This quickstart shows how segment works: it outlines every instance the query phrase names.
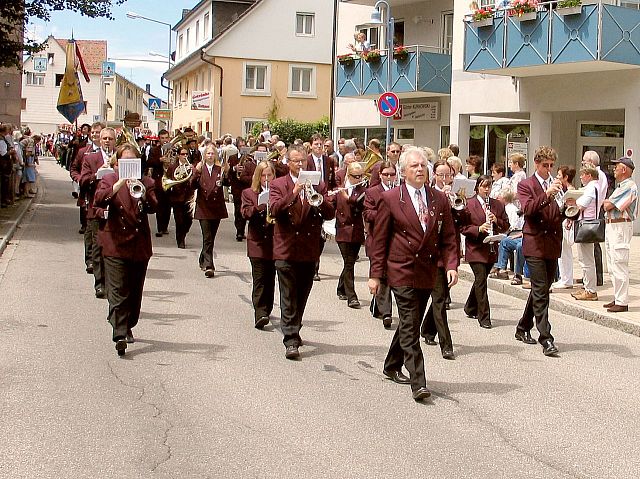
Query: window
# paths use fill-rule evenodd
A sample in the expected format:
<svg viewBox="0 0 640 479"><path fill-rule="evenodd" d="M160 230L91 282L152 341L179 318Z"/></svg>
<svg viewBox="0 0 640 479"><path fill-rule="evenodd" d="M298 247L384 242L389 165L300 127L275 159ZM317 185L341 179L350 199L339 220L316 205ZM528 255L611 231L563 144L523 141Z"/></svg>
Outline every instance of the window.
<svg viewBox="0 0 640 479"><path fill-rule="evenodd" d="M208 38L209 30L209 24L210 20L209 13L208 13L204 15L203 34L203 41L207 39Z"/></svg>
<svg viewBox="0 0 640 479"><path fill-rule="evenodd" d="M405 22L402 20L396 20L394 26L394 35L393 42L394 46L404 46L405 42Z"/></svg>
<svg viewBox="0 0 640 479"><path fill-rule="evenodd" d="M185 49L185 53L189 52L190 48L190 28L187 28L186 32Z"/></svg>
<svg viewBox="0 0 640 479"><path fill-rule="evenodd" d="M30 72L26 72L26 85L37 86L44 86L45 74L41 73Z"/></svg>
<svg viewBox="0 0 640 479"><path fill-rule="evenodd" d="M315 97L315 67L310 67L295 65L290 65L289 96L308 96Z"/></svg>
<svg viewBox="0 0 640 479"><path fill-rule="evenodd" d="M250 135L253 128L256 124L266 122L266 120L264 119L250 118L243 118L243 127L242 132L243 132L242 136L246 137Z"/></svg>
<svg viewBox="0 0 640 479"><path fill-rule="evenodd" d="M181 57L182 57L183 53L183 35L180 35L178 41L178 56Z"/></svg>
<svg viewBox="0 0 640 479"><path fill-rule="evenodd" d="M58 87L60 86L63 80L64 76L64 74L56 74L55 77L55 86Z"/></svg>
<svg viewBox="0 0 640 479"><path fill-rule="evenodd" d="M453 12L444 12L442 15L442 33L441 46L444 54L451 54L452 50L453 38Z"/></svg>
<svg viewBox="0 0 640 479"><path fill-rule="evenodd" d="M195 42L193 42L197 45L200 40L200 20L196 21L195 30Z"/></svg>
<svg viewBox="0 0 640 479"><path fill-rule="evenodd" d="M131 88L127 88L127 93L126 95L127 99L132 99L133 97L133 92Z"/></svg>
<svg viewBox="0 0 640 479"><path fill-rule="evenodd" d="M243 94L260 95L268 96L270 93L270 64L265 64L245 63L243 83Z"/></svg>
<svg viewBox="0 0 640 479"><path fill-rule="evenodd" d="M296 13L296 36L314 36L314 23L315 15L312 13Z"/></svg>
<svg viewBox="0 0 640 479"><path fill-rule="evenodd" d="M360 32L364 33L367 41L370 43L371 48L380 48L385 46L379 45L380 41L379 36L379 27L372 27L370 28L365 28L360 30Z"/></svg>
<svg viewBox="0 0 640 479"><path fill-rule="evenodd" d="M495 0L480 0L480 7L485 7L490 6L494 8L495 8Z"/></svg>

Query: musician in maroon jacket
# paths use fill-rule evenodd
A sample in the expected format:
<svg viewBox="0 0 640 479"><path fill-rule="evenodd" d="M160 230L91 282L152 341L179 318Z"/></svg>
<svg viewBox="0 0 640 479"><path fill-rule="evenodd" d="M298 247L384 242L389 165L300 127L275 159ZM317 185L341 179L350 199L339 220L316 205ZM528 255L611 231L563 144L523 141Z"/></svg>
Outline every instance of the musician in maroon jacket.
<svg viewBox="0 0 640 479"><path fill-rule="evenodd" d="M236 229L236 240L240 242L245 238L246 221L242 215L241 208L241 199L243 190L251 186L254 172L256 166L252 155L248 154L243 155L235 148L229 151L234 151L238 152L229 156L224 166L229 169L225 176L225 185L230 186L231 194L233 198L234 206L234 225ZM260 144L253 151L258 151L267 152L266 145ZM225 145L231 145L231 137L225 138Z"/></svg>
<svg viewBox="0 0 640 479"><path fill-rule="evenodd" d="M361 184L364 174L362 166L358 163L353 163L348 166L344 188L336 194L336 234L335 238L343 259L343 268L338 281L337 290L338 298L346 301L349 308L360 309L360 304L355 290L354 279L354 273L355 263L361 247L365 239L362 212L366 187Z"/></svg>
<svg viewBox="0 0 640 479"><path fill-rule="evenodd" d="M168 195L162 188L162 177L164 176L165 170L169 165L169 150L172 148L170 142L170 135L167 130L163 129L158 132L159 144L155 144L150 148L146 163L147 173L156 181L156 196L158 201L158 205L156 209L156 222L157 230L155 236L158 237L168 234L168 229L171 213L171 208Z"/></svg>
<svg viewBox="0 0 640 479"><path fill-rule="evenodd" d="M109 307L108 320L113 328L112 338L119 356L124 354L128 343L134 342L132 329L138 323L148 262L152 254L151 235L147 215L154 213L157 202L155 194L155 183L151 178L143 177L140 181L144 186L144 192L140 198L136 198L131 195L130 180L118 176L117 168L119 159L131 159L140 157L134 145L126 144L117 148L115 161L111 164L117 173L107 174L99 183L95 196L95 205L101 208L108 208L109 213L106 220L102 223L99 234L99 242L103 251Z"/></svg>
<svg viewBox="0 0 640 479"><path fill-rule="evenodd" d="M99 169L111 167L109 164L111 156L115 149L116 137L115 129L110 128L103 128L100 133L100 151L85 156L83 161L80 179L81 188L86 191L87 199L87 222L91 237L91 251L94 280L95 294L97 298L106 298L105 287L104 266L102 254L102 250L97 240L100 223L104 218L104 211L100 208L94 207L94 195L98 185L101 180L97 180L97 173Z"/></svg>
<svg viewBox="0 0 640 479"><path fill-rule="evenodd" d="M281 329L284 336L283 341L286 348L286 359L300 358L299 347L301 343L300 332L305 307L312 287L314 272L314 264L320 256L321 227L324 220L332 219L335 213L333 204L326 194L327 190L324 181L314 187L318 194L322 195L323 201L319 206L312 206L305 192L305 185L298 181L298 175L306 163L306 153L303 146L293 145L288 150L289 175L274 180L270 186L270 214L276 219L273 242L273 252L280 290Z"/></svg>
<svg viewBox="0 0 640 479"><path fill-rule="evenodd" d="M562 189L561 179L554 179L551 173L557 157L555 150L548 146L541 146L536 151L534 157L535 172L532 176L523 180L518 183L518 196L525 219L523 230L523 253L530 271L531 289L525 309L516 329L515 338L527 344L536 344L530 334L534 317L539 334L538 342L543 346L543 354L550 356L556 355L558 350L554 343L548 316L549 298L549 291L557 270L557 259L561 256L562 242L562 223L564 216L555 197Z"/></svg>
<svg viewBox="0 0 640 479"><path fill-rule="evenodd" d="M259 203L260 194L266 195L268 202L269 187L275 176L275 171L270 161L261 161L255 169L252 186L244 190L242 194L242 215L248 222L247 247L247 254L250 260L252 271L252 301L254 309L254 324L256 329L261 329L269 323L269 316L273 308L276 272L273 257L273 231L274 227L272 218L267 217L267 203Z"/></svg>
<svg viewBox="0 0 640 479"><path fill-rule="evenodd" d="M490 235L506 232L509 228L509 222L502 203L498 200L489 197L493 180L490 175L482 175L477 178L475 187L476 195L469 199L467 203L468 221L460 230L465 237L465 258L474 273L474 281L465 305L464 310L468 317L476 318L481 328L491 329L490 309L487 290L487 279L491 269L498 259L498 243L484 243L485 239Z"/></svg>
<svg viewBox="0 0 640 479"><path fill-rule="evenodd" d="M70 176L79 186L77 205L79 207L81 227L79 233L84 235L84 245L86 270L89 274L93 273L92 258L91 254L92 238L91 232L87 227L87 209L86 190L80 186L80 181L82 170L82 165L86 156L92 153L100 151L100 132L106 126L100 122L95 122L91 127L91 140L84 148L80 149L70 168Z"/></svg>
<svg viewBox="0 0 640 479"><path fill-rule="evenodd" d="M384 160L381 164L381 169L380 173L381 181L378 185L368 188L365 193L363 217L367 234L365 245L366 254L370 258L371 245L377 214L383 193L395 187L397 175L395 166L388 160ZM389 329L392 324L392 301L391 290L388 285L385 278L381 278L377 294L373 298L370 305L370 312L374 318L382 319L385 329ZM347 153L345 157L351 153Z"/></svg>
<svg viewBox="0 0 640 479"><path fill-rule="evenodd" d="M193 188L189 180L176 184L169 189L168 193L170 205L173 210L173 214L176 227L176 241L178 248L184 249L186 247L185 242L186 237L192 225L192 217L190 211L190 201L193 195ZM168 167L166 175L169 179L176 179L176 170L186 176L188 170L186 165L191 165L189 157L189 150L185 147L178 148L178 161Z"/></svg>
<svg viewBox="0 0 640 479"><path fill-rule="evenodd" d="M390 346L385 362L383 372L390 379L401 384L411 384L412 396L416 401L430 397L431 393L426 386L423 355L420 346L420 326L436 277L438 259L443 256L449 286L454 285L458 280L455 233L449 200L444 194L428 187L428 169L426 156L419 148L409 148L400 158L400 172L405 181L401 186L383 193L376 220L370 254L369 290L373 295L378 292L381 278L386 277L396 299L400 321ZM411 378L406 377L400 370L404 364Z"/></svg>
<svg viewBox="0 0 640 479"><path fill-rule="evenodd" d="M204 159L195 166L190 185L196 190L196 204L194 218L199 221L202 233L203 243L199 261L201 269L204 269L206 277L210 278L214 277L215 266L213 260L213 251L216 235L220 224L220 220L228 217L223 191L222 167L220 163L215 145L210 143L205 150Z"/></svg>
<svg viewBox="0 0 640 479"><path fill-rule="evenodd" d="M397 165L402 149L401 145L395 142L390 142L387 147L386 154L387 152L386 158L391 162L394 167ZM372 167L371 172L370 186L376 186L381 182L380 174L382 166L382 162L378 162Z"/></svg>

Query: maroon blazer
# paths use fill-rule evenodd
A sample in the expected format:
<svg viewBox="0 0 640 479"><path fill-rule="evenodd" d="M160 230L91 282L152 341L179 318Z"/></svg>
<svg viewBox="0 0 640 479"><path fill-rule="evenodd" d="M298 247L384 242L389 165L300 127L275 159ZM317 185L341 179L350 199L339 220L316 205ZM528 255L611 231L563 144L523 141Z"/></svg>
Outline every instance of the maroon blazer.
<svg viewBox="0 0 640 479"><path fill-rule="evenodd" d="M271 162L274 168L276 174L276 178L277 178L288 175L289 173L289 168L287 164L283 164L281 160L275 161L272 160Z"/></svg>
<svg viewBox="0 0 640 479"><path fill-rule="evenodd" d="M162 150L160 146L151 146L146 162L147 175L150 173L150 176L156 180L156 187L161 189L161 179L164 174L164 167L163 163L161 159L162 155Z"/></svg>
<svg viewBox="0 0 640 479"><path fill-rule="evenodd" d="M381 183L380 172L380 170L382 162L378 162L372 167L369 185L372 187L376 186Z"/></svg>
<svg viewBox="0 0 640 479"><path fill-rule="evenodd" d="M492 264L496 262L498 257L498 245L494 244L492 249L489 243L483 243L483 241L488 235L479 231L478 227L487 221L485 211L478 201L477 196L473 196L472 198L468 199L466 209L468 216L467 223L461 227L461 232L465 237L465 258L467 262L488 263ZM496 217L497 222L493 224L493 234L504 233L509 230L509 222L503 204L498 200L490 198L489 203L490 210Z"/></svg>
<svg viewBox="0 0 640 479"><path fill-rule="evenodd" d="M383 193L377 214L370 251L370 278L387 278L388 286L397 287L403 286L424 289L432 289L435 283L438 259L442 256L446 270L456 270L458 265L454 225L448 198L442 193L427 186L427 207L429 212L426 231L423 230L405 184Z"/></svg>
<svg viewBox="0 0 640 479"><path fill-rule="evenodd" d="M228 217L228 213L226 207L222 183L222 174L220 166L214 166L210 175L206 165L203 161L201 173L194 167L193 174L191 178L191 186L196 192L196 206L194 218L198 220L203 219L223 219Z"/></svg>
<svg viewBox="0 0 640 479"><path fill-rule="evenodd" d="M336 210L335 214L336 220L336 242L364 243L365 239L363 216L362 217L363 210L364 196L367 189L362 186L356 186L349 197L345 198L343 192L336 194Z"/></svg>
<svg viewBox="0 0 640 479"><path fill-rule="evenodd" d="M243 164L244 168L239 177L235 169L238 164L242 161L242 158L238 158L238 155L233 155L229 157L228 161L230 168L226 179L225 184L230 186L231 193L235 199L240 199L243 191L251 186L254 170L255 172L256 165L255 161L249 156L245 159Z"/></svg>
<svg viewBox="0 0 640 479"><path fill-rule="evenodd" d="M157 205L157 199L155 193L155 183L151 178L143 177L142 181L146 189L145 199L141 201L132 197L126 184L121 187L115 195L113 195L113 186L119 178L117 174L107 174L100 182L94 197L96 206L103 208L108 208L109 213L106 221L102 222L98 234L98 241L102 248L102 256L121 258L133 261L142 262L148 261L152 254L151 234L147 215L155 212Z"/></svg>
<svg viewBox="0 0 640 479"><path fill-rule="evenodd" d="M273 241L273 259L304 262L316 262L320 256L321 229L323 221L335 218L335 209L332 198L327 197L327 189L323 182L314 188L317 192L322 194L324 201L319 207L311 207L306 199L301 200L300 196L293 193L294 183L290 174L272 181L270 185L270 213L276 220Z"/></svg>
<svg viewBox="0 0 640 479"><path fill-rule="evenodd" d="M525 219L523 230L523 242L522 246L524 255L534 257L546 259L556 259L561 256L562 242L562 222L564 218L556 201L548 198L541 185L534 175L517 183L518 196Z"/></svg>
<svg viewBox="0 0 640 479"><path fill-rule="evenodd" d="M173 205L183 204L189 201L193 195L194 190L189 180L174 186L168 190L169 201ZM173 163L167 170L167 178L174 178L174 173L178 166L178 163ZM193 165L192 168L196 168ZM195 173L195 170L192 172Z"/></svg>
<svg viewBox="0 0 640 479"><path fill-rule="evenodd" d="M247 245L247 256L251 258L259 258L269 260L273 259L273 235L274 225L266 222L266 204L258 205L258 193L254 192L250 187L243 191L242 196L241 212L243 217L248 220Z"/></svg>
<svg viewBox="0 0 640 479"><path fill-rule="evenodd" d="M336 176L336 166L331 158L326 155L322 155L322 159L323 181L327 186L328 190L332 190L337 187ZM307 164L305 170L310 171L316 171L315 163L313 157L313 155L309 155L307 159Z"/></svg>
<svg viewBox="0 0 640 479"><path fill-rule="evenodd" d="M346 174L346 168L341 168L336 171L335 175L336 185L337 187L341 187L344 186L345 182Z"/></svg>
<svg viewBox="0 0 640 479"><path fill-rule="evenodd" d="M94 195L98 185L101 180L96 179L96 173L104 164L104 159L101 149L99 151L85 155L82 164L80 179L80 187L85 190L87 203L87 219L94 219L102 216L102 211L99 211L94 205Z"/></svg>
<svg viewBox="0 0 640 479"><path fill-rule="evenodd" d="M70 177L80 185L80 179L82 170L82 166L85 156L89 154L93 153L93 143L89 143L89 144L79 150L70 166ZM80 187L77 202L77 206L84 206L86 203L86 192L84 188Z"/></svg>
<svg viewBox="0 0 640 479"><path fill-rule="evenodd" d="M365 228L367 235L365 245L368 257L373 237L373 232L380 202L382 199L382 195L385 190L381 184L376 186L367 188L363 206L363 217Z"/></svg>

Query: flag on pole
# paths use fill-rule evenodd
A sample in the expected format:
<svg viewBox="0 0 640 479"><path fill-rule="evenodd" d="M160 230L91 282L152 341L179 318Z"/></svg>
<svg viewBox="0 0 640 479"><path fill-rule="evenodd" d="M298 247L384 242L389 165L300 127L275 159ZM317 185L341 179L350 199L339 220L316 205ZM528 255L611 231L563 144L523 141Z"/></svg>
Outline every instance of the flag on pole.
<svg viewBox="0 0 640 479"><path fill-rule="evenodd" d="M77 70L78 63L81 69L84 78L87 83L91 82L90 81L90 78L86 68L78 45L77 42L73 42L75 43L75 49L77 61L76 68L76 72Z"/></svg>
<svg viewBox="0 0 640 479"><path fill-rule="evenodd" d="M66 44L66 64L64 76L61 85L57 105L57 110L71 123L75 122L85 109L80 83L77 71L76 58L76 53L77 49L76 42L72 39ZM83 74L86 71L83 66Z"/></svg>

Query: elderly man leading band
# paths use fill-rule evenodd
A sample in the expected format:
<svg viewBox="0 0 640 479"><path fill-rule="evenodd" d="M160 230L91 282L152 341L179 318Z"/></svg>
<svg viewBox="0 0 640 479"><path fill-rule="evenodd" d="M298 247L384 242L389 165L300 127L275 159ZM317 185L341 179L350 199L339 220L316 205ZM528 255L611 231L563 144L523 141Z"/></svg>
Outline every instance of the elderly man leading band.
<svg viewBox="0 0 640 479"><path fill-rule="evenodd" d="M449 200L444 194L428 186L428 174L427 159L422 151L416 148L409 148L399 159L400 172L405 181L401 186L383 193L374 229L370 255L370 278L368 284L371 294L377 294L381 279L386 277L388 283L395 295L400 319L385 361L383 373L394 382L411 385L412 395L416 401L428 398L431 394L426 385L423 356L420 346L420 325L435 282L439 257L443 257L449 286L453 286L458 280L456 235ZM404 364L409 373L409 379L400 371Z"/></svg>

